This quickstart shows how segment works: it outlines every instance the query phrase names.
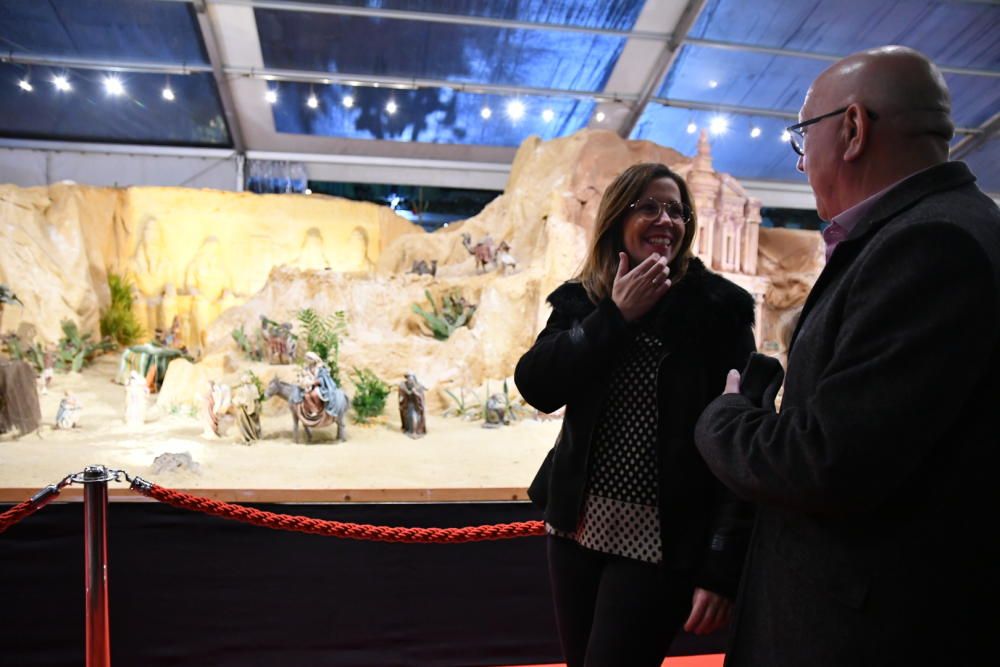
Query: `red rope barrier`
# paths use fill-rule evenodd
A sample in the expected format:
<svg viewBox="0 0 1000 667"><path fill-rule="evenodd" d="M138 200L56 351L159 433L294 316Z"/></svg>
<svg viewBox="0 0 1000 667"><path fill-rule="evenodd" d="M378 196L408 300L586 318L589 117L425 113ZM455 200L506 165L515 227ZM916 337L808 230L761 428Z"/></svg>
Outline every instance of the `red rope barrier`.
<svg viewBox="0 0 1000 667"><path fill-rule="evenodd" d="M0 533L2 533L15 524L34 513L39 507L34 503L29 500L19 503L0 515Z"/></svg>
<svg viewBox="0 0 1000 667"><path fill-rule="evenodd" d="M50 485L42 489L31 498L14 506L0 514L0 533L4 532L10 527L31 515L43 507L49 502L59 495L60 489L67 483L65 479L60 485Z"/></svg>
<svg viewBox="0 0 1000 667"><path fill-rule="evenodd" d="M542 521L533 521L455 528L415 527L395 527L350 523L268 512L253 508L196 496L151 484L147 486L133 483L132 490L172 506L273 529L371 541L411 543L446 543L450 544L543 535L545 531Z"/></svg>

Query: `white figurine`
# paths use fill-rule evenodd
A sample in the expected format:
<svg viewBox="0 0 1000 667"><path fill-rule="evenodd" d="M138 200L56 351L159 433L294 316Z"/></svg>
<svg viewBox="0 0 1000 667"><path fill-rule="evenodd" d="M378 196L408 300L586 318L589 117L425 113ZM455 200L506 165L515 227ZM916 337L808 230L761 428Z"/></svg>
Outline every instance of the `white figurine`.
<svg viewBox="0 0 1000 667"><path fill-rule="evenodd" d="M61 429L71 429L77 426L80 414L82 410L82 406L76 396L66 392L64 396L60 401L57 411L56 420L56 428Z"/></svg>
<svg viewBox="0 0 1000 667"><path fill-rule="evenodd" d="M147 397L150 393L145 378L133 369L130 373L126 386L125 422L130 427L142 426L145 422Z"/></svg>
<svg viewBox="0 0 1000 667"><path fill-rule="evenodd" d="M203 436L208 437L213 435L219 437L223 436L233 422L233 418L230 414L232 405L232 392L228 384L209 381L208 390L205 395L205 409L206 426Z"/></svg>

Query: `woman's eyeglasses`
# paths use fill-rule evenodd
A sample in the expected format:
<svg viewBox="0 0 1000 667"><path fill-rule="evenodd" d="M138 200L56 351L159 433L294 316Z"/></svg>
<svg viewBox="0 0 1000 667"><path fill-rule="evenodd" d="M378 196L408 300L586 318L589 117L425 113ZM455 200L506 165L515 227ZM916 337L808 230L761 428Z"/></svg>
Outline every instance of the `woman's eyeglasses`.
<svg viewBox="0 0 1000 667"><path fill-rule="evenodd" d="M632 203L629 208L641 219L645 221L658 220L665 212L671 220L685 224L689 223L692 218L692 209L684 203L675 201L662 202L650 197Z"/></svg>

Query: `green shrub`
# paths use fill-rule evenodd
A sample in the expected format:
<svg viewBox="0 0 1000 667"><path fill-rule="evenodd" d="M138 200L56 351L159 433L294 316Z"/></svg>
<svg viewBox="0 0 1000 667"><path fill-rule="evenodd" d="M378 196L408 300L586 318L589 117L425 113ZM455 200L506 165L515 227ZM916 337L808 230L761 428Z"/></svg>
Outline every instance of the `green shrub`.
<svg viewBox="0 0 1000 667"><path fill-rule="evenodd" d="M338 311L332 315L321 316L311 308L304 308L297 313L297 317L303 328L306 340L306 349L301 352L311 351L317 354L329 367L331 376L338 386L342 386L339 371L339 352L340 338L346 334L346 316L344 311Z"/></svg>
<svg viewBox="0 0 1000 667"><path fill-rule="evenodd" d="M440 309L435 303L430 291L425 289L425 295L433 311L428 313L417 304L412 304L412 311L424 318L436 340L447 340L457 328L467 325L469 320L475 312L477 306L467 303L458 290L452 292L442 297L442 301Z"/></svg>
<svg viewBox="0 0 1000 667"><path fill-rule="evenodd" d="M132 285L126 278L112 272L108 272L108 281L111 297L110 307L100 316L100 333L103 338L109 338L114 341L120 346L125 347L134 343L144 337L144 332L133 311Z"/></svg>
<svg viewBox="0 0 1000 667"><path fill-rule="evenodd" d="M252 340L244 331L242 323L239 328L231 330L231 336L245 355L252 361L262 361L264 354L264 344L261 332L258 330L252 334Z"/></svg>
<svg viewBox="0 0 1000 667"><path fill-rule="evenodd" d="M91 334L81 334L76 323L71 320L62 320L61 325L64 335L60 340L58 346L55 365L58 370L79 372L85 365L89 364L98 353L112 349L115 345L109 340L103 340L95 343L90 340Z"/></svg>
<svg viewBox="0 0 1000 667"><path fill-rule="evenodd" d="M352 380L357 388L351 403L355 411L357 421L363 423L374 417L381 415L385 409L386 399L390 391L390 386L379 378L369 369L360 369L354 368Z"/></svg>

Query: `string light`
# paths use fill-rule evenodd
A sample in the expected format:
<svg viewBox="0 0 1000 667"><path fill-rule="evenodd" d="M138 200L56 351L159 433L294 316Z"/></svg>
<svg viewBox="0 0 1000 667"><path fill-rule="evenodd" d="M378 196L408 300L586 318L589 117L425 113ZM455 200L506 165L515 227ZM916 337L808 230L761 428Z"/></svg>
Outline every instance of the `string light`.
<svg viewBox="0 0 1000 667"><path fill-rule="evenodd" d="M169 102L173 102L176 98L175 94L171 87L170 82L170 78L169 73L166 77L165 85L163 89L161 94L163 99Z"/></svg>
<svg viewBox="0 0 1000 667"><path fill-rule="evenodd" d="M278 101L278 94L276 89L270 88L265 94L265 99L268 103L272 104L276 104Z"/></svg>
<svg viewBox="0 0 1000 667"><path fill-rule="evenodd" d="M525 107L523 103L517 100L515 100L507 104L506 111L507 115L513 120L519 120L525 115Z"/></svg>
<svg viewBox="0 0 1000 667"><path fill-rule="evenodd" d="M480 112L481 117L485 120L488 120L492 115L492 110L488 107L483 107Z"/></svg>
<svg viewBox="0 0 1000 667"><path fill-rule="evenodd" d="M762 131L759 127L753 127L750 132L751 139L752 138L757 138L761 135Z"/></svg>
<svg viewBox="0 0 1000 667"><path fill-rule="evenodd" d="M57 91L62 92L68 92L72 90L72 86L69 81L67 77L63 75L57 75L52 78L52 82Z"/></svg>
<svg viewBox="0 0 1000 667"><path fill-rule="evenodd" d="M390 100L386 105L385 109L388 114L391 115L395 114L398 108L394 101Z"/></svg>
<svg viewBox="0 0 1000 667"><path fill-rule="evenodd" d="M728 120L722 116L715 116L710 121L709 129L711 134L716 135L720 135L726 133L728 130Z"/></svg>
<svg viewBox="0 0 1000 667"><path fill-rule="evenodd" d="M551 122L554 118L554 114L553 110L549 109L545 109L542 113L542 117L545 122Z"/></svg>
<svg viewBox="0 0 1000 667"><path fill-rule="evenodd" d="M600 123L604 121L606 117L605 113L602 111L598 111L595 116L596 122Z"/></svg>
<svg viewBox="0 0 1000 667"><path fill-rule="evenodd" d="M687 126L686 130L688 134L694 134L697 130L697 126L694 122L690 122Z"/></svg>
<svg viewBox="0 0 1000 667"><path fill-rule="evenodd" d="M20 89L26 92L33 92L33 87L30 82L26 79L22 79L17 83Z"/></svg>
<svg viewBox="0 0 1000 667"><path fill-rule="evenodd" d="M317 109L319 105L319 102L312 87L310 87L310 94L307 100L306 105L311 109Z"/></svg>
<svg viewBox="0 0 1000 667"><path fill-rule="evenodd" d="M103 82L106 94L113 96L119 96L124 95L125 89L121 79L115 76L107 76Z"/></svg>
<svg viewBox="0 0 1000 667"><path fill-rule="evenodd" d="M352 108L354 105L354 99L352 95L347 95L342 98L342 105L346 108Z"/></svg>

